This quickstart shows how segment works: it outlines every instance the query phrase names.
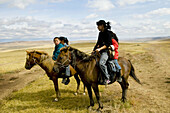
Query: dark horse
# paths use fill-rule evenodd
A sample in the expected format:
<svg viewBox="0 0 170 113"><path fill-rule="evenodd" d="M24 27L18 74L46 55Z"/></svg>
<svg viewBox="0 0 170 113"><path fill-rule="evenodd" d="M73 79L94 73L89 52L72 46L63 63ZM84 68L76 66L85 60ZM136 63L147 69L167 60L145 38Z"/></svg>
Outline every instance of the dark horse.
<svg viewBox="0 0 170 113"><path fill-rule="evenodd" d="M100 69L96 64L99 59L98 55L97 54L93 55L90 56L74 48L70 47L66 47L62 48L57 60L57 62L59 62L63 65L67 65L71 64L74 68L79 74L82 81L87 88L90 100L90 107L94 106L94 102L92 96L92 89L90 88L93 88L95 94L98 102L99 106L98 110L103 108L103 104L100 101L100 97L99 92L98 85L100 85L98 78L101 74L102 73L100 70ZM138 78L136 77L134 69L130 61L122 57L119 57L118 62L120 65L122 69L121 72L122 78L122 82L118 83L121 85L122 91L122 101L125 103L127 90L129 85L128 80L129 75L134 78L134 80L140 84L141 84ZM115 76L114 81L113 79L112 83L116 81L116 77L118 76Z"/></svg>
<svg viewBox="0 0 170 113"><path fill-rule="evenodd" d="M51 58L47 53L40 51L25 51L27 52L27 56L25 66L26 69L31 69L34 65L38 64L41 68L45 70L46 73L49 78L49 79L53 81L56 93L56 99L55 97L54 101L58 101L58 99L60 95L58 84L58 78L62 78L61 73L58 72L62 72L62 68L59 68L58 65L55 65L55 67L56 67L58 71L56 72L53 71L54 64L54 60L52 60L52 56ZM73 66L70 66L71 76L74 76L76 80L77 84L77 89L75 94L77 94L79 92L80 80L77 73L72 67Z"/></svg>

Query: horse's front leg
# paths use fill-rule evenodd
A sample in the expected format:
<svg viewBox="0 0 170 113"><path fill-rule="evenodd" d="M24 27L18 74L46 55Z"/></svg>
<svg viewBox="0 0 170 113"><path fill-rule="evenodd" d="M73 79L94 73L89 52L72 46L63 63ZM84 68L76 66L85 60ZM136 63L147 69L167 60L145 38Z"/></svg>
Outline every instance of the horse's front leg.
<svg viewBox="0 0 170 113"><path fill-rule="evenodd" d="M75 93L73 94L76 95L79 93L80 81L80 80L77 73L74 75L74 77L76 80L77 84L77 88Z"/></svg>
<svg viewBox="0 0 170 113"><path fill-rule="evenodd" d="M86 86L84 84L84 91L83 95L86 95L85 90Z"/></svg>
<svg viewBox="0 0 170 113"><path fill-rule="evenodd" d="M99 90L98 86L99 85L95 83L91 85L93 86L92 87L95 93L97 101L98 101L99 107L97 110L100 111L98 110L103 109L103 105L100 100Z"/></svg>
<svg viewBox="0 0 170 113"><path fill-rule="evenodd" d="M55 97L54 102L57 102L60 95L58 84L58 78L54 77L53 77L54 89L55 87L56 95L56 99Z"/></svg>

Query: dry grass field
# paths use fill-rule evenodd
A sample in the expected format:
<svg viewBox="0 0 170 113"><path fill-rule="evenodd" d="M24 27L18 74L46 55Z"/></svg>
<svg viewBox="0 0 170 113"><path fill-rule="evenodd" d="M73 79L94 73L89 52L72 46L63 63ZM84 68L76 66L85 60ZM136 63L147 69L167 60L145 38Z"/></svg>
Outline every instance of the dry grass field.
<svg viewBox="0 0 170 113"><path fill-rule="evenodd" d="M96 103L92 111L88 111L87 107L89 104L89 100L88 95L83 95L81 94L77 96L73 94L76 89L76 82L72 76L71 81L68 86L61 84L61 78L59 81L59 86L61 93L61 97L59 102L51 102L55 97L55 92L53 86L53 84L45 74L43 70L37 66L36 66L29 70L24 69L26 55L25 48L21 48L20 50L16 50L10 51L8 50L0 52L0 112L3 113L54 113L78 113L97 112L94 110L98 107L96 99L95 100ZM120 56L127 57L125 58L130 59L135 68L136 73L137 77L142 81L142 85L137 84L130 76L129 81L130 85L127 96L128 101L125 103L120 102L121 94L121 89L118 83L115 83L106 87L100 85L100 92L101 100L104 104L104 108L101 112L108 113L166 113L170 113L170 50L170 39L165 41L161 41L144 43L120 43L120 49L119 47ZM94 43L80 43L77 44L70 45L81 50L88 53L93 49ZM36 48L33 49L46 51L50 55L52 55L53 47L46 47L47 48L42 47ZM81 92L83 92L83 86L81 83Z"/></svg>

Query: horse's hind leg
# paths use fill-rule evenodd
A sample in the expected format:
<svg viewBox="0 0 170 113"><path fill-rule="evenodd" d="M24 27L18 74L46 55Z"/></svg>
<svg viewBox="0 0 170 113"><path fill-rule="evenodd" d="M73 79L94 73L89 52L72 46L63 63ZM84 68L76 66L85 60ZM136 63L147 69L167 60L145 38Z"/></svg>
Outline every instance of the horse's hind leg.
<svg viewBox="0 0 170 113"><path fill-rule="evenodd" d="M124 79L124 77L122 77L122 82L119 82L120 86L121 84L122 92L122 101L125 102L126 100L127 90L129 85L127 81L127 80Z"/></svg>
<svg viewBox="0 0 170 113"><path fill-rule="evenodd" d="M99 108L103 109L103 105L100 100L99 89L98 88L98 84L92 84L92 87L95 93L97 101L98 101L99 107L97 110L101 109Z"/></svg>
<svg viewBox="0 0 170 113"><path fill-rule="evenodd" d="M74 75L75 80L76 78L77 85L77 89L75 93L73 94L76 95L79 93L80 81L80 80L77 73Z"/></svg>
<svg viewBox="0 0 170 113"><path fill-rule="evenodd" d="M86 85L88 92L88 93L90 100L90 106L87 107L90 108L94 106L94 101L92 97L92 92L91 85Z"/></svg>

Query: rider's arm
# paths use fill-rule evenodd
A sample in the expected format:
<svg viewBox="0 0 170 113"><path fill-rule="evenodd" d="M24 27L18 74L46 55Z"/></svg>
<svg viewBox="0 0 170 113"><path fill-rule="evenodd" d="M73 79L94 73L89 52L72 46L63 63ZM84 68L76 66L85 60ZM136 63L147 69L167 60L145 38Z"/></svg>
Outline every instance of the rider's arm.
<svg viewBox="0 0 170 113"><path fill-rule="evenodd" d="M100 51L107 48L107 46L105 45L97 49L96 50L96 51Z"/></svg>
<svg viewBox="0 0 170 113"><path fill-rule="evenodd" d="M99 45L99 36L96 44L94 48L93 49L94 52L98 47Z"/></svg>

